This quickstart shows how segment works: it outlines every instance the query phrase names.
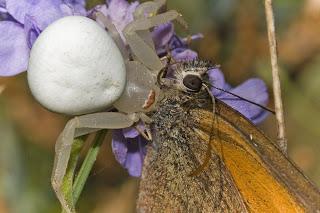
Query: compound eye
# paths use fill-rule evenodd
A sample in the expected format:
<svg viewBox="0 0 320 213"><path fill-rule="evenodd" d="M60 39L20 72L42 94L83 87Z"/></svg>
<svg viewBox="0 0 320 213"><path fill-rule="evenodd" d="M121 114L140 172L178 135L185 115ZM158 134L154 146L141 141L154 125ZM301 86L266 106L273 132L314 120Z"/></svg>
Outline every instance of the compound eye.
<svg viewBox="0 0 320 213"><path fill-rule="evenodd" d="M190 74L188 75L186 75L183 79L183 85L190 91L195 92L199 92L202 86L202 80L199 76Z"/></svg>

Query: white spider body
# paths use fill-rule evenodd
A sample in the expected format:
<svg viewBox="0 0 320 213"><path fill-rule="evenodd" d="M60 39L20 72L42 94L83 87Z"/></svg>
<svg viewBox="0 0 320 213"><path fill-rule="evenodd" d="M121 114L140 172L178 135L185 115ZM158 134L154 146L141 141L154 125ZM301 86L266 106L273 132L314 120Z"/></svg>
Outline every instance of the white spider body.
<svg viewBox="0 0 320 213"><path fill-rule="evenodd" d="M28 80L31 91L37 100L48 109L57 112L70 115L77 115L100 111L108 108L120 97L124 90L126 82L126 70L124 60L117 46L109 34L96 22L88 18L81 16L69 16L58 20L45 29L40 35L32 47L29 63L28 72Z"/></svg>

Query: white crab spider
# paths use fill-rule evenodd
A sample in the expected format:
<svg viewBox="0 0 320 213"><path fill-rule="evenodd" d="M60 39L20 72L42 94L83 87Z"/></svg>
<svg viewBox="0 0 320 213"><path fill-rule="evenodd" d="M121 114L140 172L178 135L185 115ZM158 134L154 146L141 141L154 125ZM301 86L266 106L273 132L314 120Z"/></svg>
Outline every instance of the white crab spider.
<svg viewBox="0 0 320 213"><path fill-rule="evenodd" d="M128 24L122 32L127 44L123 44L119 34L111 22L101 14L97 14L97 21L104 24L112 38L111 40L106 32L101 30L95 22L83 17L68 17L54 23L45 30L39 37L32 48L28 71L28 79L30 87L37 100L50 110L71 115L85 114L69 120L57 141L55 149L56 153L52 177L52 184L56 194L64 209L71 212L61 189L62 182L66 171L74 138L100 129L117 129L129 127L135 124L140 119L148 123L148 117L143 114L153 108L149 102L146 110L145 105L151 90L155 93L156 101L159 89L156 85L156 76L164 65L157 55L149 30L154 27L175 20L186 26L180 14L173 10L158 14L159 9L165 5L165 0L156 0L140 4L134 13L134 21ZM68 40L65 46L59 38L63 38L67 33L71 33L70 39L74 39L76 46L68 46ZM115 107L119 112L104 112L92 113L111 106ZM68 26L72 28L77 27L77 21L81 29L74 34L73 30L68 30ZM68 61L73 54L77 55L82 60ZM95 76L86 76L82 74L94 75L103 74L107 75L107 79ZM98 84L98 88L92 93L89 87ZM70 57L54 56L54 54L65 54L71 54ZM81 97L85 100L86 93L90 95L89 101L81 101ZM106 89L107 96L98 89ZM60 101L62 96L68 96L66 100ZM70 87L76 90L67 94ZM90 25L88 33L85 29L86 25ZM55 87L62 84L62 90ZM100 40L89 39L95 36ZM50 48L57 49L50 52ZM100 61L105 59L106 63ZM129 46L130 56L127 46ZM71 20L72 24L67 22ZM108 85L99 85L104 83ZM89 65L86 63L94 63Z"/></svg>

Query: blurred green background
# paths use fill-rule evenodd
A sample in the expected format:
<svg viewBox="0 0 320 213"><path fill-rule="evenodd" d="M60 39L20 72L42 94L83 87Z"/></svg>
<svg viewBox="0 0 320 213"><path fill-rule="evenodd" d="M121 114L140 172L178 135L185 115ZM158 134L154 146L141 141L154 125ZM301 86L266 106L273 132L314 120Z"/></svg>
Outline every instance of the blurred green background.
<svg viewBox="0 0 320 213"><path fill-rule="evenodd" d="M0 96L0 212L22 212L26 213L49 212L60 212L60 207L51 189L50 178L53 161L55 139L63 128L67 118L47 111L34 101L29 92L26 82L26 75L22 74L16 77L0 79L0 85L7 87ZM319 186L320 180L320 55L320 0L276 0L274 4L279 50L283 94L288 138L289 155L298 166ZM236 85L251 77L261 77L268 83L272 97L270 62L265 20L263 0L199 0L195 1L187 0L168 0L168 8L179 10L190 24L190 32L194 33L201 32L206 37L192 44L193 48L198 51L201 58L209 59L221 65L227 79L232 85ZM106 141L93 171L89 178L78 205L79 212L133 212L137 191L138 179L130 178L115 160L111 152L110 142ZM276 125L274 116L270 116L260 127L271 137L276 139ZM98 3L104 1L88 1L88 9ZM274 105L271 97L270 106Z"/></svg>

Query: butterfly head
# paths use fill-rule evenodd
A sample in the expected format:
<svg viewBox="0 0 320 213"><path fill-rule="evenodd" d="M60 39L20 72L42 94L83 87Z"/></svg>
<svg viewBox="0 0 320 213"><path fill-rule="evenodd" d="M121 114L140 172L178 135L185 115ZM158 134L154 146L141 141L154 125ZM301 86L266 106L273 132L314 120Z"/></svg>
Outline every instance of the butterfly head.
<svg viewBox="0 0 320 213"><path fill-rule="evenodd" d="M200 91L202 89L207 78L207 71L215 67L210 62L201 60L194 60L192 61L186 62L179 64L178 65L175 74L176 83L179 89L185 92L192 93L196 93Z"/></svg>

